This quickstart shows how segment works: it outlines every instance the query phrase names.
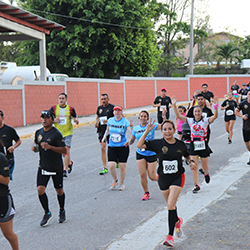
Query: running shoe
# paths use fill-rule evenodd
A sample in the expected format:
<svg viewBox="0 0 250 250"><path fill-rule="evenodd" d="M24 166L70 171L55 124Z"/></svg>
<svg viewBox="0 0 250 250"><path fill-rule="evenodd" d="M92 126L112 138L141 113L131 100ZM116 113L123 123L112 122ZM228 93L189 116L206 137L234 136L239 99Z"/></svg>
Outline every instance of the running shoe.
<svg viewBox="0 0 250 250"><path fill-rule="evenodd" d="M250 165L250 158L249 161L248 160L247 164Z"/></svg>
<svg viewBox="0 0 250 250"><path fill-rule="evenodd" d="M195 185L195 186L192 191L193 193L197 193L201 190L200 189L199 185Z"/></svg>
<svg viewBox="0 0 250 250"><path fill-rule="evenodd" d="M72 173L73 161L70 161L70 165L68 167L68 172L70 175L71 171Z"/></svg>
<svg viewBox="0 0 250 250"><path fill-rule="evenodd" d="M119 169L119 163L117 163L116 168Z"/></svg>
<svg viewBox="0 0 250 250"><path fill-rule="evenodd" d="M118 185L119 181L118 183L118 179L116 182L113 182L110 188L111 190L115 190Z"/></svg>
<svg viewBox="0 0 250 250"><path fill-rule="evenodd" d="M150 194L149 193L145 193L143 197L142 198L143 201L151 199L150 198Z"/></svg>
<svg viewBox="0 0 250 250"><path fill-rule="evenodd" d="M173 236L170 235L169 234L163 244L164 245L174 247L174 240Z"/></svg>
<svg viewBox="0 0 250 250"><path fill-rule="evenodd" d="M40 226L42 226L44 227L48 225L50 220L52 219L52 215L51 212L47 212L49 213L45 213L42 220L41 219Z"/></svg>
<svg viewBox="0 0 250 250"><path fill-rule="evenodd" d="M228 142L228 144L231 144L232 142L233 141L229 139Z"/></svg>
<svg viewBox="0 0 250 250"><path fill-rule="evenodd" d="M108 173L108 169L106 168L105 168L99 172L100 175L104 175L104 174Z"/></svg>
<svg viewBox="0 0 250 250"><path fill-rule="evenodd" d="M204 170L200 168L199 171L200 173L204 175Z"/></svg>
<svg viewBox="0 0 250 250"><path fill-rule="evenodd" d="M63 177L67 177L67 173L66 170L63 170Z"/></svg>
<svg viewBox="0 0 250 250"><path fill-rule="evenodd" d="M125 184L120 184L118 191L119 190L120 191L124 191L125 189Z"/></svg>
<svg viewBox="0 0 250 250"><path fill-rule="evenodd" d="M209 183L210 182L210 178L209 174L205 175L204 175L206 183Z"/></svg>
<svg viewBox="0 0 250 250"><path fill-rule="evenodd" d="M182 231L181 227L183 223L183 219L180 217L178 217L179 221L177 223L176 221L175 228L176 235L178 238L182 236Z"/></svg>
<svg viewBox="0 0 250 250"><path fill-rule="evenodd" d="M59 223L63 223L66 222L66 214L65 210L61 211L59 213Z"/></svg>

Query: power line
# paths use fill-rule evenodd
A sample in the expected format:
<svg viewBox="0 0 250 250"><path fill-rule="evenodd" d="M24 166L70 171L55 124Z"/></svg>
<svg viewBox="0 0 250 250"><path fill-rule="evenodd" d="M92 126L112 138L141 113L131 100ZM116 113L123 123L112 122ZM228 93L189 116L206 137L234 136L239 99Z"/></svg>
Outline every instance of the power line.
<svg viewBox="0 0 250 250"><path fill-rule="evenodd" d="M97 21L89 19L74 17L72 17L60 14L54 13L38 10L33 9L29 8L24 8L24 9L32 11L34 11L50 15L58 16L61 17L75 20L84 21L94 23L98 23L98 24L111 26L127 28L141 30L152 30L152 29L137 27L123 25L111 23L99 21Z"/></svg>

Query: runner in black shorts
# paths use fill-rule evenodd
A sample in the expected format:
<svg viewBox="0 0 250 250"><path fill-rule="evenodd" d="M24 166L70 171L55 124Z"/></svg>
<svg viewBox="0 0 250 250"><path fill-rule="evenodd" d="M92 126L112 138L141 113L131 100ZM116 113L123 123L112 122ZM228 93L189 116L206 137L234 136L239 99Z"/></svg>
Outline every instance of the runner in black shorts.
<svg viewBox="0 0 250 250"><path fill-rule="evenodd" d="M214 104L213 105L215 110L215 114L208 118L203 118L202 111L202 107L198 106L194 107L194 118L188 118L180 115L177 109L176 103L176 99L172 98L175 115L184 122L189 124L191 131L191 140L190 147L189 151L191 156L191 159L195 161L197 167L198 167L198 156L200 158L204 172L204 175L206 183L209 183L210 181L208 162L208 158L212 152L209 146L207 141L208 125L212 123L218 116L218 98L214 98ZM196 168L192 172L195 186L192 193L196 193L200 191L199 180L198 168L194 167Z"/></svg>
<svg viewBox="0 0 250 250"><path fill-rule="evenodd" d="M65 154L67 152L63 137L61 133L53 126L54 114L51 110L45 110L47 111L42 111L41 116L43 128L40 129L35 132L35 137L34 144L32 147L32 151L39 152L40 159L39 164L37 175L37 189L40 202L45 212L42 220L40 223L41 226L47 226L52 217L52 215L49 209L48 198L45 191L50 177L52 177L55 189L57 193L57 197L60 208L59 215L59 223L62 223L66 221L66 215L64 207L65 201L65 194L63 188L63 167L62 154Z"/></svg>
<svg viewBox="0 0 250 250"><path fill-rule="evenodd" d="M13 220L15 212L15 210L11 194L10 193L8 186L10 180L9 169L9 164L8 160L5 156L4 153L4 149L2 141L0 141L0 227L2 232L4 236L9 242L13 250L18 250L19 248L17 235L14 233L13 228Z"/></svg>
<svg viewBox="0 0 250 250"><path fill-rule="evenodd" d="M250 90L247 94L247 100L241 102L235 110L235 114L243 119L243 138L246 146L249 152L250 152ZM250 158L247 164L250 165ZM242 111L242 114L239 112Z"/></svg>
<svg viewBox="0 0 250 250"><path fill-rule="evenodd" d="M177 212L176 203L184 185L185 181L185 170L182 163L182 156L186 157L187 160L190 164L190 168L193 169L195 164L190 158L189 153L185 144L185 143L175 138L174 139L175 128L174 124L171 120L164 121L161 126L161 130L163 137L162 139L156 139L149 141L144 142L146 138L150 131L156 126L154 122L153 123L151 118L147 126L146 130L139 140L137 147L142 149L143 148L155 152L157 155L159 165L158 170L159 177L158 182L160 189L167 203L168 209L168 215L169 233L166 239L163 244L174 247L174 243L173 234L175 229L177 238L178 236L179 238L182 234L181 226L183 222L182 218L178 217Z"/></svg>
<svg viewBox="0 0 250 250"><path fill-rule="evenodd" d="M221 105L221 110L225 110L224 118L226 131L228 132L228 144L230 144L232 143L233 127L236 120L235 111L236 106L237 108L237 103L234 99L233 101L233 96L232 92L229 92L228 95L228 99L224 100L222 104Z"/></svg>
<svg viewBox="0 0 250 250"><path fill-rule="evenodd" d="M114 105L109 103L109 99L108 94L104 93L101 95L101 99L102 105L98 106L96 114L97 115L96 117L95 128L97 128L98 137L101 147L101 155L103 166L103 170L100 171L99 174L102 175L106 173L108 173L107 164L107 158L106 147L107 143L106 142L102 142L103 137L105 133L107 127L107 123L108 119L114 116L113 111ZM107 142L108 142L109 138L107 138Z"/></svg>

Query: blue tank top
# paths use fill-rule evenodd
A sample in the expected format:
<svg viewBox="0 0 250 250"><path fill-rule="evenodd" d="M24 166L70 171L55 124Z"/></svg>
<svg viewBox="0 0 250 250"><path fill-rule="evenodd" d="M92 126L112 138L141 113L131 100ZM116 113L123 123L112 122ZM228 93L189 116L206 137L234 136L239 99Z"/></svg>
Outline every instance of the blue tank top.
<svg viewBox="0 0 250 250"><path fill-rule="evenodd" d="M127 141L126 133L127 129L127 126L128 128L130 124L128 120L122 117L119 121L116 121L114 117L108 119L107 125L109 128L110 137L109 138L109 144L107 144L111 147L122 147Z"/></svg>

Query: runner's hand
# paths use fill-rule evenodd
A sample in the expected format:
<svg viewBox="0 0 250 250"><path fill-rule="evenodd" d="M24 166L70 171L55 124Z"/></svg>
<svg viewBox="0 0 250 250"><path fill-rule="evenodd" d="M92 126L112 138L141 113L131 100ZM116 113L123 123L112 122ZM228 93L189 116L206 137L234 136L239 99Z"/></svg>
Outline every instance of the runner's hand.
<svg viewBox="0 0 250 250"><path fill-rule="evenodd" d="M155 124L154 126L155 120L152 122L152 118L150 118L150 120L148 124L147 123L146 131L149 132L157 125Z"/></svg>
<svg viewBox="0 0 250 250"><path fill-rule="evenodd" d="M54 121L55 123L59 123L60 121L59 117L55 118Z"/></svg>
<svg viewBox="0 0 250 250"><path fill-rule="evenodd" d="M218 97L214 97L213 100L213 102L214 104L218 104L219 101Z"/></svg>
<svg viewBox="0 0 250 250"><path fill-rule="evenodd" d="M10 153L13 153L14 152L14 148L15 147L11 146L7 149Z"/></svg>
<svg viewBox="0 0 250 250"><path fill-rule="evenodd" d="M41 147L46 150L50 148L50 145L49 144L45 142L41 142Z"/></svg>
<svg viewBox="0 0 250 250"><path fill-rule="evenodd" d="M196 169L196 165L195 162L191 161L189 165L190 165L190 167L191 171L192 171Z"/></svg>
<svg viewBox="0 0 250 250"><path fill-rule="evenodd" d="M128 141L123 145L126 147L128 147L130 144L130 142Z"/></svg>
<svg viewBox="0 0 250 250"><path fill-rule="evenodd" d="M172 101L172 105L176 105L177 101L177 98L174 96L173 95L171 99Z"/></svg>

